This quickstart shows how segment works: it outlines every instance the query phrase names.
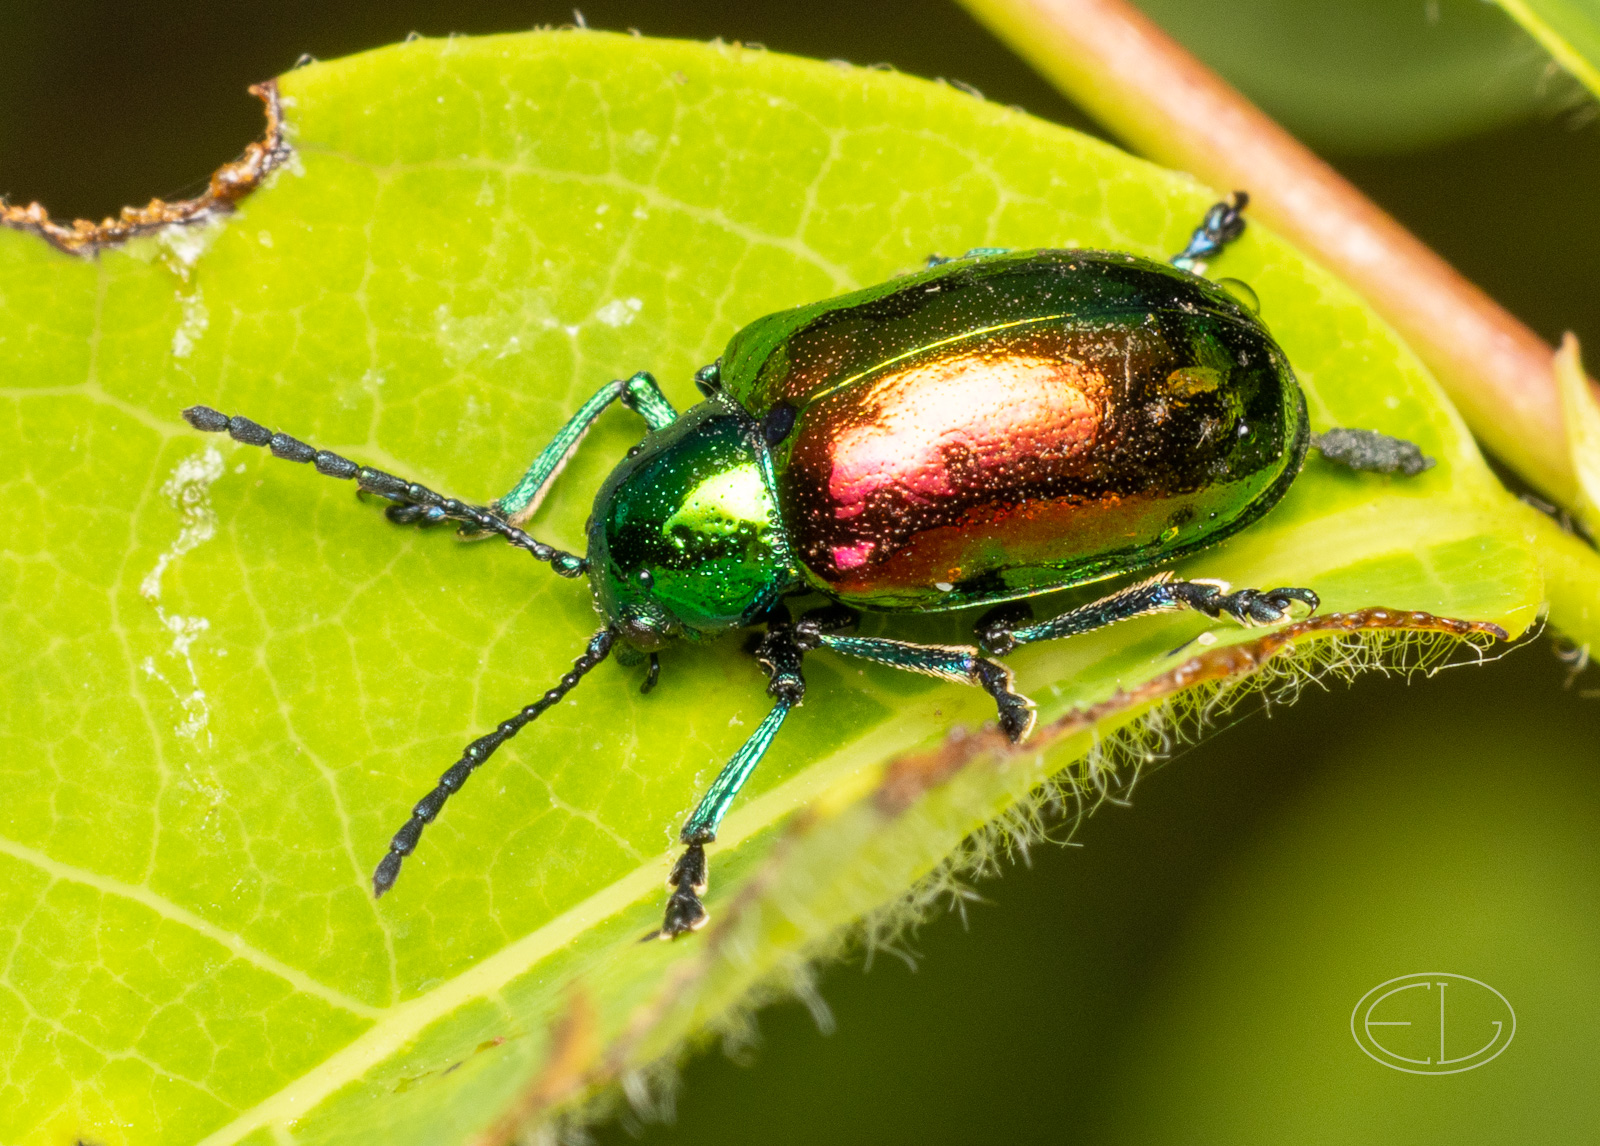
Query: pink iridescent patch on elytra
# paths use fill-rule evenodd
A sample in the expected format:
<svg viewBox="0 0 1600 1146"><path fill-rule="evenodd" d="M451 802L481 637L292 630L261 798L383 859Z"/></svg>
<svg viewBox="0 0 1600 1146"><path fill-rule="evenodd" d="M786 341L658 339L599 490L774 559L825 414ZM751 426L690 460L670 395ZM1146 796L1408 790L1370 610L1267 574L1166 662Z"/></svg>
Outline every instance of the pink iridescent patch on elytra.
<svg viewBox="0 0 1600 1146"><path fill-rule="evenodd" d="M929 505L959 495L966 486L987 484L994 475L1048 456L1056 466L1093 448L1101 422L1101 405L1074 364L1056 358L1016 355L998 358L980 353L939 360L877 379L867 393L855 396L867 416L839 431L832 446L828 493L836 520L849 520L867 511L873 496L889 493L905 503Z"/></svg>
<svg viewBox="0 0 1600 1146"><path fill-rule="evenodd" d="M831 554L834 565L841 570L848 570L858 568L866 563L874 548L874 541L864 540L854 545L833 547Z"/></svg>

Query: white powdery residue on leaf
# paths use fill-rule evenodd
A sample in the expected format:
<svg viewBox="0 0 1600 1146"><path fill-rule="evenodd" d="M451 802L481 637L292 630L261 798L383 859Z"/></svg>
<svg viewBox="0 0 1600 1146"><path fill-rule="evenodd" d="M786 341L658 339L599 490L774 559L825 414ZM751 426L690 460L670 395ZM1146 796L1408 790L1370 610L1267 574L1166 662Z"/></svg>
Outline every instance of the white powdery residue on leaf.
<svg viewBox="0 0 1600 1146"><path fill-rule="evenodd" d="M618 328L631 324L642 309L642 300L635 298L613 300L596 312L595 316L597 320L611 327Z"/></svg>
<svg viewBox="0 0 1600 1146"><path fill-rule="evenodd" d="M215 448L207 447L204 452L181 461L160 491L181 513L183 521L179 536L172 546L158 558L157 564L141 583L140 594L153 604L159 604L161 592L160 579L171 560L190 551L215 535L216 517L209 500L209 488L223 473L223 459Z"/></svg>
<svg viewBox="0 0 1600 1146"><path fill-rule="evenodd" d="M189 692L181 692L159 671L155 657L147 657L142 667L148 676L167 685L183 711L183 720L173 728L179 736L194 740L204 731L210 745L209 718L205 691L201 688L192 654L193 645L210 626L207 618L169 613L161 606L162 576L173 561L214 537L218 520L208 497L211 486L225 472L222 456L215 448L207 447L203 453L181 460L160 492L179 511L182 523L177 538L158 558L156 564L140 583L140 595L153 606L162 625L173 638L166 654L183 662L189 679Z"/></svg>
<svg viewBox="0 0 1600 1146"><path fill-rule="evenodd" d="M155 233L154 242L163 262L186 282L193 268L223 230L223 219L211 216L198 223L175 224L163 227Z"/></svg>
<svg viewBox="0 0 1600 1146"><path fill-rule="evenodd" d="M180 291L178 296L182 310L182 316L172 338L171 349L174 358L187 358L209 325L209 314L200 288L196 286L192 291L186 294Z"/></svg>

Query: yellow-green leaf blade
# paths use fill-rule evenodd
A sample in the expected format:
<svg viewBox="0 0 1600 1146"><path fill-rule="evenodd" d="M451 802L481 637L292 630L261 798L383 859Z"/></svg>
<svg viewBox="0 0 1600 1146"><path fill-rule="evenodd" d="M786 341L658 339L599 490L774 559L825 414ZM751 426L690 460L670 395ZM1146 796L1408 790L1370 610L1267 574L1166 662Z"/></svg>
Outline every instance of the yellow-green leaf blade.
<svg viewBox="0 0 1600 1146"><path fill-rule="evenodd" d="M18 969L1 987L0 1140L12 1142L460 1141L559 1091L550 1069L552 1033L579 1007L598 1064L632 1070L722 1014L753 980L927 872L968 833L1091 745L1086 731L1014 766L970 769L888 818L875 803L886 761L992 718L983 694L816 655L807 664L809 696L729 817L713 856L712 913L722 919L776 887L806 910L770 917L744 953L701 937L669 946L632 942L658 919L677 826L708 779L767 710L761 675L735 642L673 650L656 693L638 696L638 675L609 664L497 756L429 829L395 890L375 904L365 883L389 836L464 743L550 686L598 624L584 589L501 547L391 526L337 482L185 427L177 411L203 401L476 501L502 493L568 412L608 379L650 368L680 406L695 400L690 374L751 318L976 246L1086 245L1161 257L1180 247L1211 193L1093 141L924 82L741 50L580 33L411 43L284 77L296 159L230 219L77 260L19 232L0 231L0 405L17 450L0 455L0 483L14 522L0 566L0 772L13 795L0 815L0 861L10 869L0 939ZM1544 596L1540 572L1507 499L1424 370L1352 293L1256 228L1215 269L1251 282L1305 384L1314 424L1376 427L1417 440L1440 464L1415 482L1345 474L1315 462L1262 524L1182 569L1243 584L1310 584L1333 610L1382 604L1526 628ZM1149 619L1012 658L1047 722L1171 672L1202 633L1224 648L1252 635L1177 615ZM620 409L604 417L532 524L537 535L576 548L593 491L641 429ZM870 621L874 629L943 642L964 639L959 620Z"/></svg>

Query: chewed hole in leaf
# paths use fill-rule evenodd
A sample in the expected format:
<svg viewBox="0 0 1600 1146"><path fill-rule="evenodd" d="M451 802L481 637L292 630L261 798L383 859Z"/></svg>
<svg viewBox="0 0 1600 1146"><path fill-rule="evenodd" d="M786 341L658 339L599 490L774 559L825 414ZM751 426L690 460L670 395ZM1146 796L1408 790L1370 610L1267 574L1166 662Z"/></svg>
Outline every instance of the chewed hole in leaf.
<svg viewBox="0 0 1600 1146"><path fill-rule="evenodd" d="M291 159L292 151L285 137L282 104L276 80L250 87L249 91L263 102L267 121L263 140L249 144L241 158L218 169L202 194L191 199L170 201L153 199L143 207L124 206L117 218L106 218L98 223L80 219L65 224L52 219L42 203L13 206L0 202L0 224L42 237L63 252L88 256L142 235L162 235L183 261L191 264L203 248L203 241L194 236L204 225L232 212L239 202L263 184L277 169Z"/></svg>

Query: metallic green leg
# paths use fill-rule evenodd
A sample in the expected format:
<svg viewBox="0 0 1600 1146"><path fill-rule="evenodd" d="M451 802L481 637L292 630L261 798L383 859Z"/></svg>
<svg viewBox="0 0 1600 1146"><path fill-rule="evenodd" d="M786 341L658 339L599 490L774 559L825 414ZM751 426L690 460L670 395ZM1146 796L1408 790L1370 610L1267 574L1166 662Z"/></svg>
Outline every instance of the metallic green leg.
<svg viewBox="0 0 1600 1146"><path fill-rule="evenodd" d="M659 430L676 420L676 413L649 372L639 372L627 380L610 382L582 405L537 457L522 478L510 492L491 504L491 509L513 525L520 525L535 512L553 480L560 472L600 414L614 401L619 401L642 416L651 431Z"/></svg>
<svg viewBox="0 0 1600 1146"><path fill-rule="evenodd" d="M806 649L815 647L815 633L797 629L786 621L773 624L755 654L771 678L768 690L776 702L764 720L726 764L681 829L680 839L687 847L669 874L668 885L674 889L666 908L663 926L645 939L670 939L703 926L710 919L700 898L708 887L708 867L704 847L715 840L718 826L744 784L768 750L790 710L799 704L806 690L800 664Z"/></svg>
<svg viewBox="0 0 1600 1146"><path fill-rule="evenodd" d="M717 827L740 790L767 751L791 708L798 702L781 695L769 714L724 767L681 830L680 837L686 848L669 875L668 886L674 889L669 899L662 928L645 937L669 939L704 926L709 917L700 898L708 888L708 866L703 846L715 840Z"/></svg>
<svg viewBox="0 0 1600 1146"><path fill-rule="evenodd" d="M681 830L681 839L686 844L703 844L714 840L717 829L731 804L774 740L793 704L785 699L779 699L764 720L722 769Z"/></svg>
<svg viewBox="0 0 1600 1146"><path fill-rule="evenodd" d="M983 688L996 700L1001 728L1013 743L1022 741L1032 729L1035 719L1033 702L1014 691L1014 676L1008 667L982 657L976 647L964 646L923 645L886 639L835 635L823 633L818 639L821 646L843 654L910 671Z"/></svg>

